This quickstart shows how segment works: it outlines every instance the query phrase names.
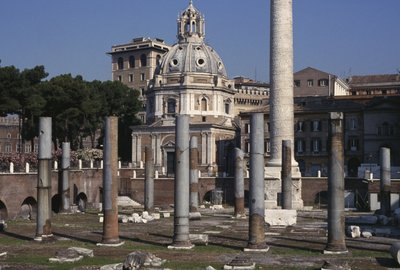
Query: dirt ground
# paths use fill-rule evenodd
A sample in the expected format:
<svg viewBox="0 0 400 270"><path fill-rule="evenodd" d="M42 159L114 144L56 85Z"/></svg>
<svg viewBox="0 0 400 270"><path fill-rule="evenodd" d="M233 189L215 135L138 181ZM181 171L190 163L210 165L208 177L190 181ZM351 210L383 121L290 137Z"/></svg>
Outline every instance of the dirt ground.
<svg viewBox="0 0 400 270"><path fill-rule="evenodd" d="M233 208L216 211L207 209L202 211L202 216L201 220L190 221L190 233L207 233L209 237L209 242L207 246L196 245L194 249L182 251L170 250L166 248L172 242L173 230L173 217L151 221L146 224L138 223L119 223L119 229L120 239L126 243L119 247L100 247L95 245L102 241L102 225L97 212L91 211L84 213L55 215L52 219L52 231L55 237L51 241L43 242L33 241L36 230L36 220L15 220L7 222L7 228L0 233L0 253L7 252L6 256L0 257L0 269L99 269L101 265L123 262L127 254L136 250L142 250L152 253L161 258L168 260L163 267L171 269L204 269L210 265L217 269L222 269L223 265L228 263L237 256L245 256L256 264L257 269L320 269L325 262L333 264L347 264L353 269L400 269L399 265L390 257L389 250L392 243L399 241L400 235L395 227L385 227L392 229L392 234L387 236L374 236L370 238L346 238L346 243L349 253L345 255L326 255L322 253L327 243L326 230L326 211L299 211L296 225L288 227L266 227L266 241L270 251L266 253L244 253L243 248L247 246L248 234L248 219L232 219ZM74 246L82 247L94 250L94 258L85 258L78 263L60 264L49 263L48 259L55 256L56 251ZM346 213L350 215L357 215L360 213Z"/></svg>

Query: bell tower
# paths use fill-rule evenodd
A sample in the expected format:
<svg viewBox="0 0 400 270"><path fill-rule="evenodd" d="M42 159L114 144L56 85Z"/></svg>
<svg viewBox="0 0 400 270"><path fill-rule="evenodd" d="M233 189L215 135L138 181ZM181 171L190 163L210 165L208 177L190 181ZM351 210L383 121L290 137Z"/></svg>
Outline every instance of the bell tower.
<svg viewBox="0 0 400 270"><path fill-rule="evenodd" d="M179 42L200 41L204 40L205 32L205 21L204 17L193 5L192 0L190 0L189 5L186 9L182 11L178 19L177 24L178 30L177 37Z"/></svg>

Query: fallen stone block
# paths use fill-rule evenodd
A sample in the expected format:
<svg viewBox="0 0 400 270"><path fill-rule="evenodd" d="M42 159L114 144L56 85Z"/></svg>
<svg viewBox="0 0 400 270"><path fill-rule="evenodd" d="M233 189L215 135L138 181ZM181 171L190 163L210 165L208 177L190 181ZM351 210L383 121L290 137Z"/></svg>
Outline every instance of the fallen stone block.
<svg viewBox="0 0 400 270"><path fill-rule="evenodd" d="M241 255L237 255L232 261L225 265L224 265L223 269L233 269L250 270L255 269L256 264L254 263L250 257Z"/></svg>
<svg viewBox="0 0 400 270"><path fill-rule="evenodd" d="M361 234L362 237L367 238L371 238L373 236L372 233L373 232L367 231L362 231Z"/></svg>
<svg viewBox="0 0 400 270"><path fill-rule="evenodd" d="M170 214L172 213L164 211L160 211L160 215L161 214L163 218L168 218L172 215Z"/></svg>
<svg viewBox="0 0 400 270"><path fill-rule="evenodd" d="M271 226L291 226L296 224L297 222L297 210L287 209L265 209L265 222Z"/></svg>
<svg viewBox="0 0 400 270"><path fill-rule="evenodd" d="M121 223L128 223L128 217L125 215L119 215L118 218L118 222Z"/></svg>
<svg viewBox="0 0 400 270"><path fill-rule="evenodd" d="M189 238L192 244L199 245L208 245L208 243L209 239L207 234L189 234Z"/></svg>
<svg viewBox="0 0 400 270"><path fill-rule="evenodd" d="M0 258L5 258L7 256L7 252L0 252Z"/></svg>
<svg viewBox="0 0 400 270"><path fill-rule="evenodd" d="M134 251L127 256L123 264L123 269L128 269L130 270L139 269L143 266L159 267L167 260L163 260L152 254L147 252L138 251Z"/></svg>
<svg viewBox="0 0 400 270"><path fill-rule="evenodd" d="M347 227L347 233L349 237L354 238L359 238L361 235L361 231L359 226L352 225Z"/></svg>
<svg viewBox="0 0 400 270"><path fill-rule="evenodd" d="M55 263L53 262L64 263L68 263L75 262L79 261L83 259L83 256L79 254L76 250L70 249L63 249L65 250L60 250L56 252L56 256L52 258L49 258L49 262Z"/></svg>
<svg viewBox="0 0 400 270"><path fill-rule="evenodd" d="M73 250L75 251L80 255L87 257L94 257L94 255L93 250L85 248L77 247L71 247L67 249L69 250Z"/></svg>
<svg viewBox="0 0 400 270"><path fill-rule="evenodd" d="M160 219L160 213L152 213L152 217L156 220Z"/></svg>

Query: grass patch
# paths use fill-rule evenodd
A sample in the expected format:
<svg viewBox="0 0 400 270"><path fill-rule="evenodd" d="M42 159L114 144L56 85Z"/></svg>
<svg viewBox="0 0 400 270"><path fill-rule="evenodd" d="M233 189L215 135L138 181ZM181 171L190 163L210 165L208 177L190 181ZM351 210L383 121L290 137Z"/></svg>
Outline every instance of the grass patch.
<svg viewBox="0 0 400 270"><path fill-rule="evenodd" d="M28 241L20 239L13 237L2 234L0 234L0 246L19 246L24 244Z"/></svg>

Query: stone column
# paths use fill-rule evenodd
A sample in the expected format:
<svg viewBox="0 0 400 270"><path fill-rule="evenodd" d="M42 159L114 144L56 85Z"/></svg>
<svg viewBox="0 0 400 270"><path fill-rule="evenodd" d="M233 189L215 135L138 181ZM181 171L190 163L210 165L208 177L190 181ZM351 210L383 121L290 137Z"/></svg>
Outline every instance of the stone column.
<svg viewBox="0 0 400 270"><path fill-rule="evenodd" d="M68 142L63 142L62 145L62 158L61 162L62 176L62 192L61 197L62 208L61 210L66 212L70 210L70 195L69 180L70 158L70 143Z"/></svg>
<svg viewBox="0 0 400 270"><path fill-rule="evenodd" d="M120 245L118 222L118 208L117 204L118 186L118 146L118 117L105 117L105 125L103 149L103 158L104 162L103 177L103 213L104 213L102 245Z"/></svg>
<svg viewBox="0 0 400 270"><path fill-rule="evenodd" d="M207 134L204 132L202 132L201 135L201 141L202 149L201 153L202 155L201 160L201 164L204 165L208 164L207 161Z"/></svg>
<svg viewBox="0 0 400 270"><path fill-rule="evenodd" d="M133 133L131 134L132 140L132 147L131 145L132 156L131 161L134 167L137 167L138 162L137 157L137 135Z"/></svg>
<svg viewBox="0 0 400 270"><path fill-rule="evenodd" d="M343 134L343 113L339 112L330 112L329 135L330 142L329 157L328 180L328 240L327 245L324 251L325 254L341 254L348 253L345 242L345 230L344 199L344 163Z"/></svg>
<svg viewBox="0 0 400 270"><path fill-rule="evenodd" d="M291 141L289 140L285 140L283 141L282 142L282 170L281 174L282 184L282 209L292 209L292 181L291 172L292 168L291 163L292 160L291 155Z"/></svg>
<svg viewBox="0 0 400 270"><path fill-rule="evenodd" d="M154 210L154 174L155 176L154 169L154 165L153 152L151 148L149 147L145 147L145 193L144 208L146 211L150 211L150 212Z"/></svg>
<svg viewBox="0 0 400 270"><path fill-rule="evenodd" d="M173 243L167 248L174 249L190 249L194 247L191 243L189 237L189 115L177 115L176 120L176 138L175 149L176 161L174 195L174 230Z"/></svg>
<svg viewBox="0 0 400 270"><path fill-rule="evenodd" d="M268 167L277 167L278 169L274 171L270 170L268 174L274 174L279 178L281 163L281 148L282 140L290 140L293 144L294 138L293 84L293 34L292 11L292 0L271 0L270 17L270 81L271 85L270 98L270 111L269 118L271 129L270 128L271 140L271 158L268 163ZM297 163L293 160L292 165L297 167ZM292 146L292 157L294 157Z"/></svg>
<svg viewBox="0 0 400 270"><path fill-rule="evenodd" d="M51 203L51 162L52 156L51 152L52 140L52 117L40 117L39 124L39 149L38 158L39 162L38 171L37 194L37 223L35 241L41 241L47 237L52 236L51 223L51 214L52 210Z"/></svg>
<svg viewBox="0 0 400 270"><path fill-rule="evenodd" d="M253 113L251 116L250 149L250 170L249 191L250 195L249 202L249 239L247 249L244 251L250 251L254 250L267 252L269 248L266 244L265 239L265 224L264 217L265 213L264 192L265 185L264 180L264 113Z"/></svg>
<svg viewBox="0 0 400 270"><path fill-rule="evenodd" d="M193 136L190 141L190 218L200 218L201 216L198 210L199 205L199 200L198 195L199 191L198 182L198 165L199 155L197 137Z"/></svg>
<svg viewBox="0 0 400 270"><path fill-rule="evenodd" d="M244 197L244 179L243 170L244 154L242 150L238 148L234 148L235 170L235 201L234 216L237 217L243 217L245 216Z"/></svg>
<svg viewBox="0 0 400 270"><path fill-rule="evenodd" d="M383 148L380 148L380 187L381 203L380 208L381 214L388 216L392 215L391 214L391 203L390 199L391 189L391 181L390 158L390 149L385 147L381 147Z"/></svg>

